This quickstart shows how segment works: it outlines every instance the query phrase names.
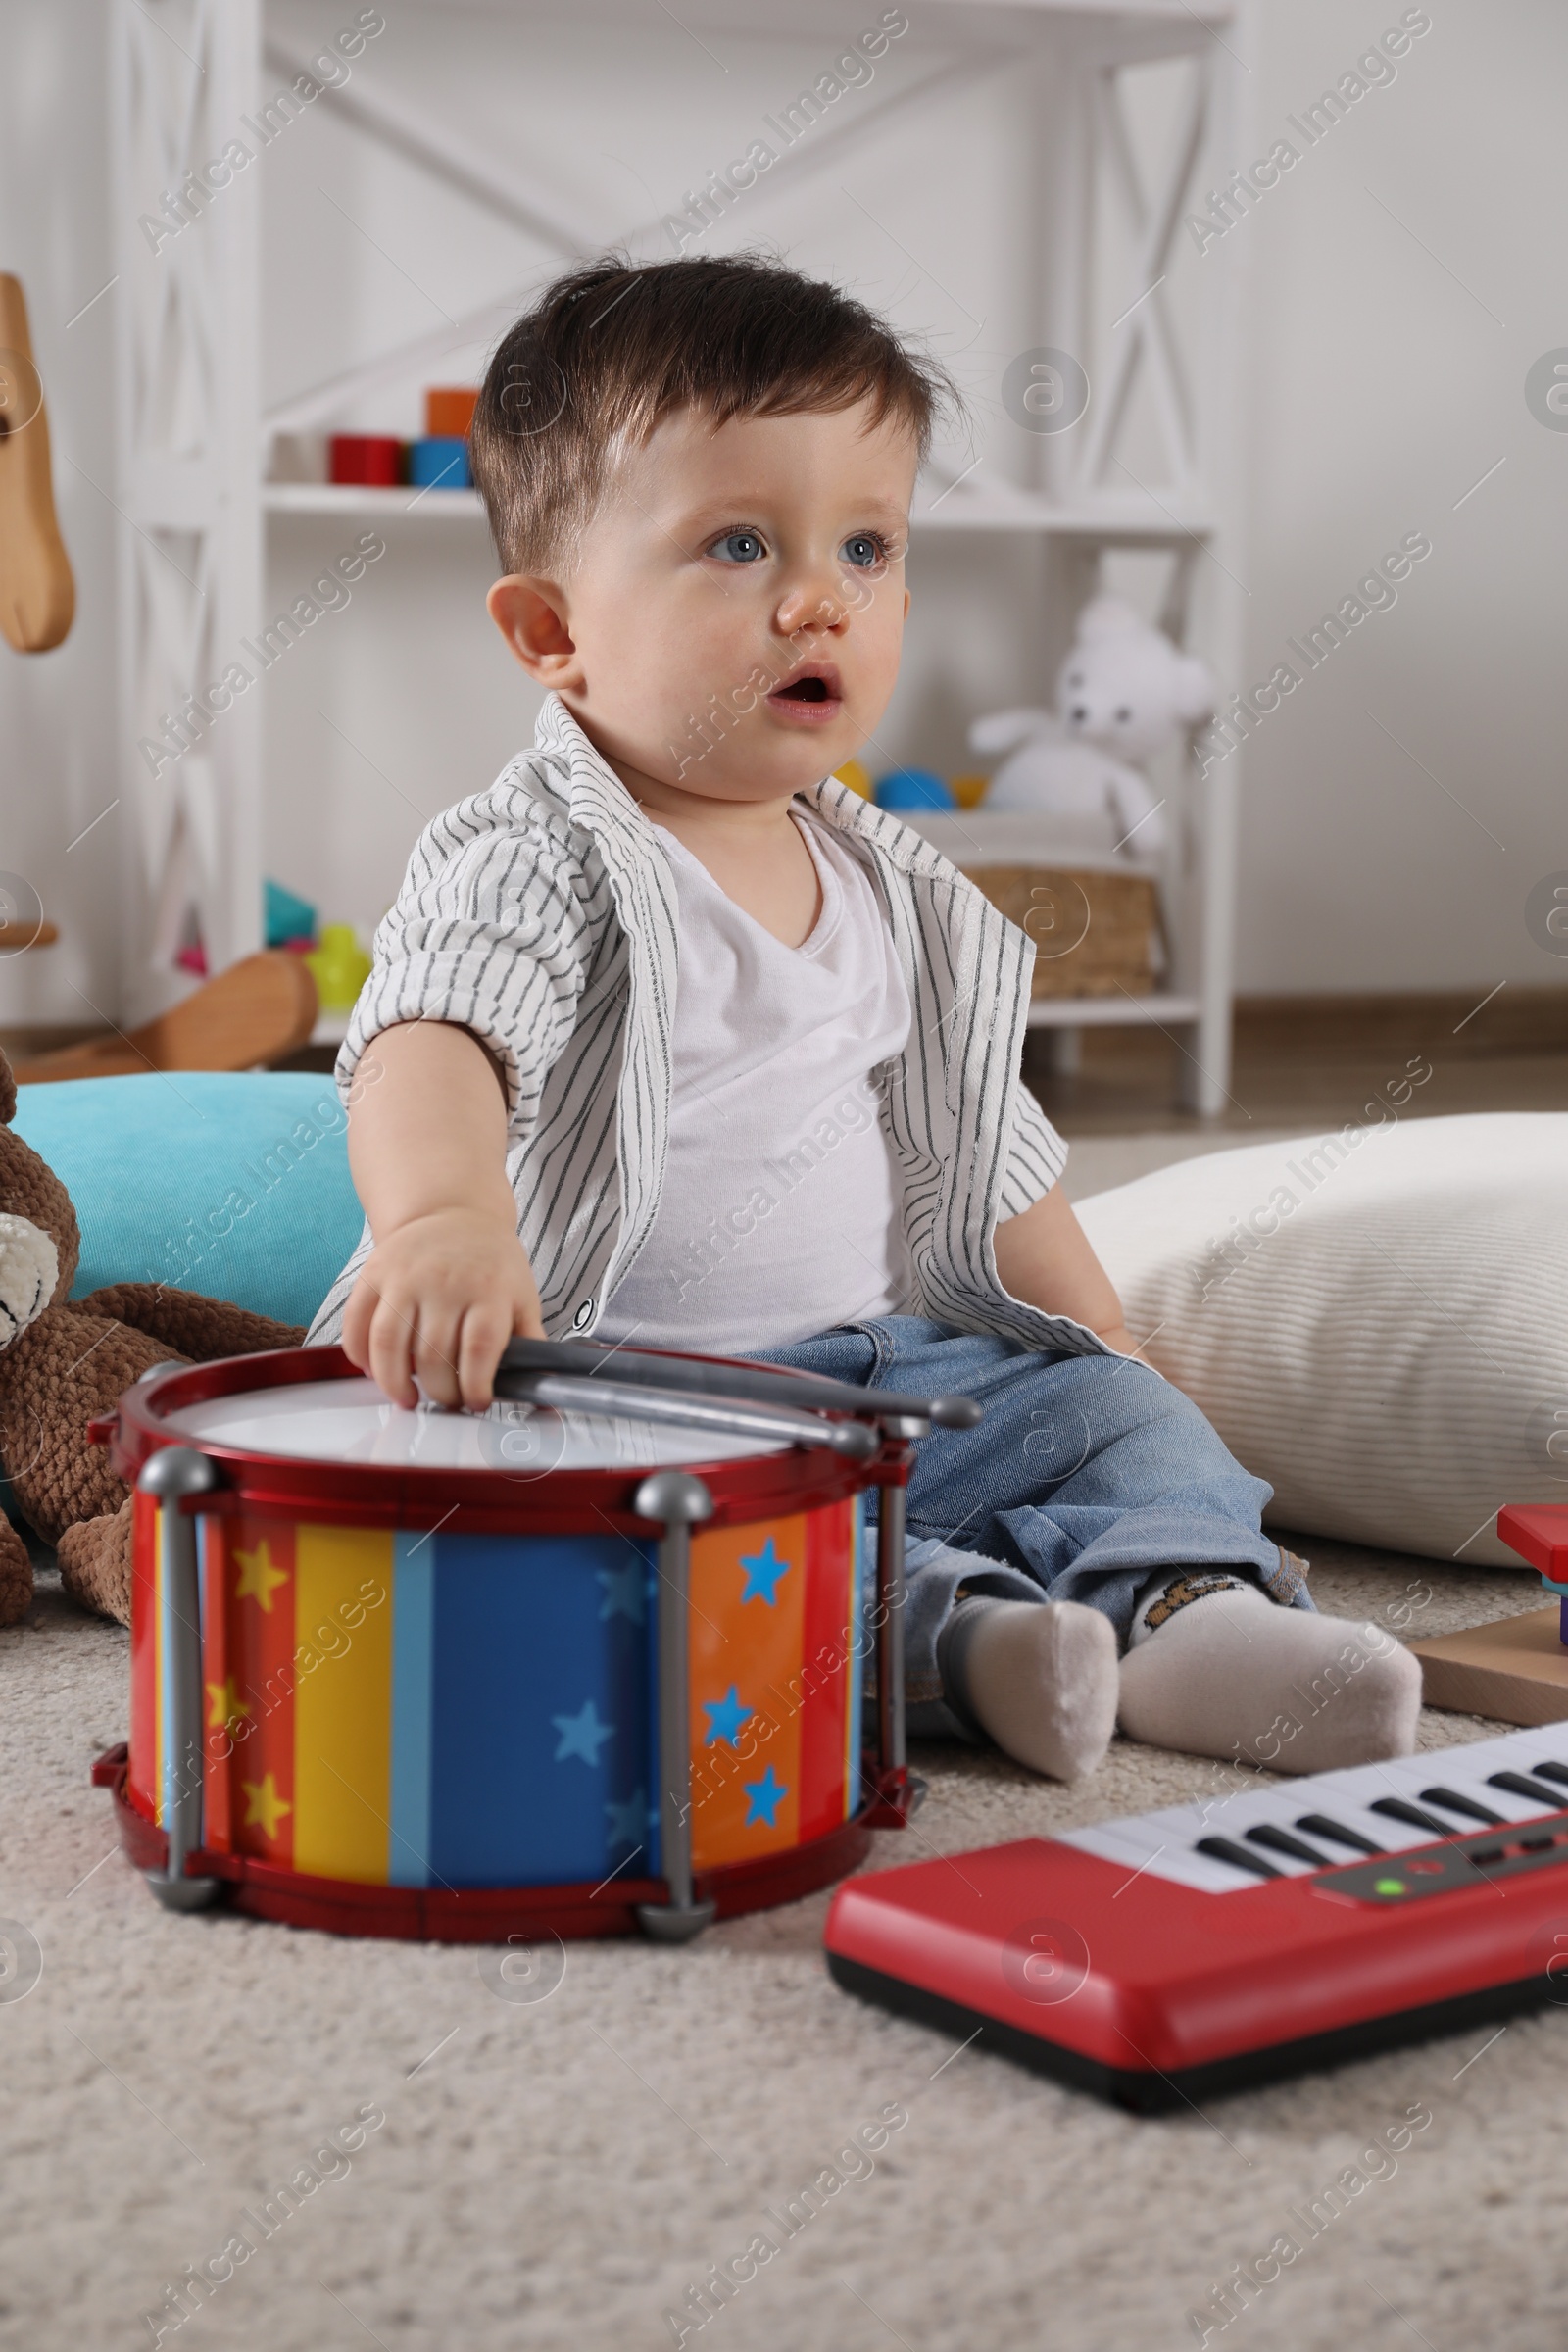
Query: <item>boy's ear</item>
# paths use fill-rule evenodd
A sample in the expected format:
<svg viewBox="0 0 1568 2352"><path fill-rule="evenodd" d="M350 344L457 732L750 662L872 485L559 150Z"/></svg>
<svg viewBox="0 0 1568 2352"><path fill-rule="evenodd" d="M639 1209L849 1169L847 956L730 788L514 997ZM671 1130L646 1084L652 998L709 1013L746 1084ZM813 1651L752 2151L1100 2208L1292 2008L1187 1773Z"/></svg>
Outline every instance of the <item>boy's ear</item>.
<svg viewBox="0 0 1568 2352"><path fill-rule="evenodd" d="M560 691L581 688L582 674L580 660L568 627L565 597L559 584L539 576L513 574L497 580L487 594L487 609L515 659L539 684Z"/></svg>

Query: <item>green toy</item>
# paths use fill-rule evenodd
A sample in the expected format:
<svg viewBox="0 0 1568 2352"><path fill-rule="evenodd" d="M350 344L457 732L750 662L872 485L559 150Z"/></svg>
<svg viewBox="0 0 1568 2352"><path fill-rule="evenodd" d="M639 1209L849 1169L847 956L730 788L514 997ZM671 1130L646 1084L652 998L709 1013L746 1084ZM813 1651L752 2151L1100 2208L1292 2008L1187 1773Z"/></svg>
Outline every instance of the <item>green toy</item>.
<svg viewBox="0 0 1568 2352"><path fill-rule="evenodd" d="M360 946L352 924L325 924L320 931L320 946L307 953L304 959L316 983L320 1008L324 1011L350 1011L372 968L372 959Z"/></svg>

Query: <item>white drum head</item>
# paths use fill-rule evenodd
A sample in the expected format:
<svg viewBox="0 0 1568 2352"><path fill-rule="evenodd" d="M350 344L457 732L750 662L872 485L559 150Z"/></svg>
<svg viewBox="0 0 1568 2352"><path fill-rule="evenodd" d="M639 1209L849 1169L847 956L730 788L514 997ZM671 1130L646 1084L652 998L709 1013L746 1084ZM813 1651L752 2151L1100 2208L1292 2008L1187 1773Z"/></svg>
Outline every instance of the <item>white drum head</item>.
<svg viewBox="0 0 1568 2352"><path fill-rule="evenodd" d="M495 1401L484 1415L423 1407L412 1412L392 1404L370 1379L357 1378L287 1385L215 1397L169 1415L163 1424L172 1436L264 1455L392 1468L500 1471L524 1481L561 1471L625 1468L632 1471L782 1452L784 1446L669 1424L651 1424L608 1416L559 1412L522 1402Z"/></svg>

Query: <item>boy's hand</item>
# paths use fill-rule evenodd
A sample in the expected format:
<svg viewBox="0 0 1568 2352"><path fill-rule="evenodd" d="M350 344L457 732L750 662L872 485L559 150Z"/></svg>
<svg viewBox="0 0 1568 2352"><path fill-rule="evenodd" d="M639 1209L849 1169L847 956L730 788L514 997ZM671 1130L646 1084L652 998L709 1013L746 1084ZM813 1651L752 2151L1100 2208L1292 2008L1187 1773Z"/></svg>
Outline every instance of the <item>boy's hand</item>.
<svg viewBox="0 0 1568 2352"><path fill-rule="evenodd" d="M353 1364L369 1375L393 1401L411 1410L418 1403L416 1375L426 1396L439 1404L482 1410L491 1399L493 1378L502 1350L514 1336L544 1338L537 1289L526 1254L512 1226L483 1211L458 1205L416 1216L379 1243L362 1270L346 1310L341 1344Z"/></svg>
<svg viewBox="0 0 1568 2352"><path fill-rule="evenodd" d="M512 1336L544 1337L537 1287L516 1231L516 1205L507 1174L507 1091L487 1047L463 1027L423 1019L380 1032L367 1052L348 1125L351 1169L375 1241L346 1309L342 1344L350 1359L401 1406L416 1406L416 1375L434 1402L482 1410L489 1402L498 1358Z"/></svg>

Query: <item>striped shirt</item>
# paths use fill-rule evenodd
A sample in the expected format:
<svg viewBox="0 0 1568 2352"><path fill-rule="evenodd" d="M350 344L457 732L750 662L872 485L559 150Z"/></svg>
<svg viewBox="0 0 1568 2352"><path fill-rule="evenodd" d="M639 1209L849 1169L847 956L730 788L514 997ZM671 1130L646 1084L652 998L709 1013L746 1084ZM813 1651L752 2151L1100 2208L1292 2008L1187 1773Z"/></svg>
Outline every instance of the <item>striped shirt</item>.
<svg viewBox="0 0 1568 2352"><path fill-rule="evenodd" d="M383 1029L423 1016L466 1027L494 1054L508 1092L508 1170L548 1333L588 1335L653 1229L666 1162L679 946L675 882L658 831L555 696L544 703L533 750L514 760L491 789L442 813L417 840L399 897L375 934L373 970L357 1004L336 1070L346 1100L369 1042ZM905 1234L924 1314L963 1330L995 1332L1030 1348L1102 1353L1104 1343L1073 1320L1048 1315L1009 1297L996 1276L993 1231L1048 1193L1062 1171L1067 1150L1019 1079L1034 945L920 835L830 779L801 797L845 837L878 882L914 1013L906 1047L887 1068L881 1110L901 1189ZM358 1271L372 1245L368 1227L312 1324L312 1342L336 1339Z"/></svg>

